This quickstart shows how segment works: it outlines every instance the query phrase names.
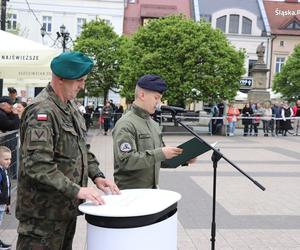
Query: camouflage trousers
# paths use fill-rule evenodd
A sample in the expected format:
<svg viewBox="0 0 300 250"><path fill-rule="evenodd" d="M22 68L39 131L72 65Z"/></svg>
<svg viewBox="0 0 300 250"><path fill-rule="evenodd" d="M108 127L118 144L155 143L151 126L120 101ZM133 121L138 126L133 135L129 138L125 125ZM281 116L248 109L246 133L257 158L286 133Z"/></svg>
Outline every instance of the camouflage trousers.
<svg viewBox="0 0 300 250"><path fill-rule="evenodd" d="M18 232L17 250L72 250L72 243L76 228L76 218L66 221L52 221L32 219L27 220L19 223Z"/></svg>

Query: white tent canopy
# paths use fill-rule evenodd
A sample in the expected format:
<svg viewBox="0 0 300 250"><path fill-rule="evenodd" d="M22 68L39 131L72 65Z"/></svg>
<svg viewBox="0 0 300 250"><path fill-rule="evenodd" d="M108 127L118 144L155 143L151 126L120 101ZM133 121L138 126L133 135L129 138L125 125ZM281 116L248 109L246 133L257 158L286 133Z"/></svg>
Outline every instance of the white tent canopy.
<svg viewBox="0 0 300 250"><path fill-rule="evenodd" d="M54 57L60 53L60 51L56 50L35 42L13 34L6 32L0 30L0 78L3 78L5 83L12 82L18 83L27 82L28 84L32 83L47 82L51 79L50 63L53 57Z"/></svg>

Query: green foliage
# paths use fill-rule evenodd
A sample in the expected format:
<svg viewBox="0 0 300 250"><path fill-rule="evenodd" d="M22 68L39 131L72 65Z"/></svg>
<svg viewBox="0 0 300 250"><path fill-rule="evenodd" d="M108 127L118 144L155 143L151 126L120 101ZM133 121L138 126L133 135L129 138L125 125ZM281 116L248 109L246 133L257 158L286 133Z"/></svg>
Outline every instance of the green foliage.
<svg viewBox="0 0 300 250"><path fill-rule="evenodd" d="M283 66L281 72L275 75L275 77L273 83L273 90L278 93L278 92L282 94L284 98L294 100L296 100L300 98L300 43L299 45L295 47L294 51Z"/></svg>
<svg viewBox="0 0 300 250"><path fill-rule="evenodd" d="M74 50L80 51L88 55L94 59L95 65L86 82L86 89L88 92L87 94L91 96L97 96L104 95L105 99L107 96L108 90L112 88L117 86L118 79L119 75L119 60L118 60L120 56L119 51L120 43L120 39L111 26L106 23L106 21L99 19L97 19L85 24L84 24L82 32L75 42Z"/></svg>
<svg viewBox="0 0 300 250"><path fill-rule="evenodd" d="M121 94L132 101L133 97L135 84L138 78L143 75L149 73L161 75L168 85L168 90L164 96L168 101L169 104L183 104L192 101L215 101L234 98L239 88L239 81L244 71L244 52L235 50L228 42L223 33L219 30L215 30L211 28L210 24L203 21L199 22L195 22L182 16L172 16L167 18L154 20L145 26L140 28L132 37L122 44L122 52L123 50L120 78L120 83L123 86Z"/></svg>

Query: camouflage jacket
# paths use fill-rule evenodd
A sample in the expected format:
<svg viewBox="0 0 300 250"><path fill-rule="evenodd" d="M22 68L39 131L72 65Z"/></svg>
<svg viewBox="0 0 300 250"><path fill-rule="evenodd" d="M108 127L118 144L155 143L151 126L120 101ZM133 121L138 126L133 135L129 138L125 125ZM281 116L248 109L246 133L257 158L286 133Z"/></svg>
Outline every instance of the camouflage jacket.
<svg viewBox="0 0 300 250"><path fill-rule="evenodd" d="M130 111L129 111L119 119L113 131L114 165L114 177L116 183L120 189L137 188L156 188L159 180L159 172L162 161L166 160L161 148L164 146L161 134L161 130L158 124L150 116L146 111L135 105L133 105Z"/></svg>
<svg viewBox="0 0 300 250"><path fill-rule="evenodd" d="M73 102L63 103L57 96L49 84L35 100L33 104L29 105L25 110L21 119L20 134L21 147L16 212L16 216L20 221L32 218L38 219L59 220L66 220L78 215L78 206L82 201L78 200L76 196L81 186L87 186L88 177L93 178L96 174L101 173L98 167L99 164L94 155L88 151L85 139L85 133L86 129L84 120Z"/></svg>

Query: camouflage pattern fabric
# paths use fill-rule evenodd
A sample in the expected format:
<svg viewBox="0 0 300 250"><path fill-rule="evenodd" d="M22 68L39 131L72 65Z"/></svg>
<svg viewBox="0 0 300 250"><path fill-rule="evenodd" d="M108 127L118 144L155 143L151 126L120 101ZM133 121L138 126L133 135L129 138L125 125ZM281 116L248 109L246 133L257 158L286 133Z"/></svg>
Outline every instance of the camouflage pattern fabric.
<svg viewBox="0 0 300 250"><path fill-rule="evenodd" d="M18 238L17 246L17 250L72 250L72 242L76 227L76 219L68 221L63 221L59 222L55 221L43 221L32 219L25 222L21 222L18 228L20 234Z"/></svg>
<svg viewBox="0 0 300 250"><path fill-rule="evenodd" d="M98 167L99 164L94 155L88 151L85 139L85 133L86 129L84 120L73 102L63 103L56 95L49 84L35 100L35 102L26 108L21 119L20 134L21 147L16 210L16 216L20 223L34 219L46 224L50 221L66 221L74 219L79 213L78 206L82 201L77 199L76 196L81 186L87 187L88 177L93 178L96 174L101 173ZM18 232L26 235L26 229Z"/></svg>
<svg viewBox="0 0 300 250"><path fill-rule="evenodd" d="M120 189L137 188L156 188L159 180L159 172L162 161L166 160L161 148L164 146L161 134L161 130L159 126L150 116L147 112L135 105L133 105L131 110L121 117L118 121L113 131L114 167L114 175L116 183Z"/></svg>

